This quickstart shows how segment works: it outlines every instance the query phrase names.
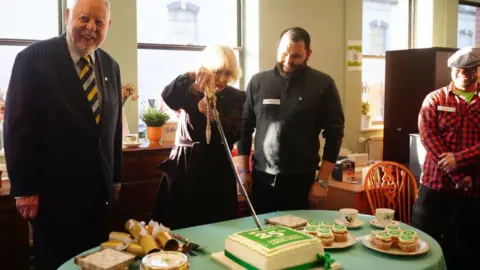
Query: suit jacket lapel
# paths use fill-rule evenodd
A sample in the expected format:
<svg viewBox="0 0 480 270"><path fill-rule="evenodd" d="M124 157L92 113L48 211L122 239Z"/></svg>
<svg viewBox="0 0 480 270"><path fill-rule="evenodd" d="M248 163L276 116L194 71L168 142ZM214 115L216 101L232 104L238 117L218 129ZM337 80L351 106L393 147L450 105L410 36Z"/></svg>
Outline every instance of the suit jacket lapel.
<svg viewBox="0 0 480 270"><path fill-rule="evenodd" d="M56 59L59 66L58 70L62 81L62 85L67 93L66 95L66 99L70 99L71 103L67 101L67 106L72 106L78 110L86 121L95 126L95 123L93 114L92 109L88 102L83 85L81 85L80 79L75 68L74 64L69 52L65 34L64 34L58 38L59 46L58 47L57 59Z"/></svg>

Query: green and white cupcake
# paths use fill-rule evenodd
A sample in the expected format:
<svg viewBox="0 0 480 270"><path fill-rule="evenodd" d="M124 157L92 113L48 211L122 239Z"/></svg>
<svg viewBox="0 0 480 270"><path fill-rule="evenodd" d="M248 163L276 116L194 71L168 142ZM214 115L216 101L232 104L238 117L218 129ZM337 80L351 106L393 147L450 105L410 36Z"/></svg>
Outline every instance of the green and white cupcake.
<svg viewBox="0 0 480 270"><path fill-rule="evenodd" d="M306 225L308 227L317 227L319 225L318 222L314 221L308 221Z"/></svg>
<svg viewBox="0 0 480 270"><path fill-rule="evenodd" d="M418 239L417 234L415 231L411 230L406 230L402 232L402 235L409 236L413 237L416 241Z"/></svg>
<svg viewBox="0 0 480 270"><path fill-rule="evenodd" d="M401 228L399 226L395 225L389 225L387 226L386 226L385 230L386 232L395 231L401 231Z"/></svg>
<svg viewBox="0 0 480 270"><path fill-rule="evenodd" d="M317 233L317 235L322 242L323 245L326 246L330 246L332 245L335 238L333 232L329 229L319 229Z"/></svg>
<svg viewBox="0 0 480 270"><path fill-rule="evenodd" d="M314 236L317 236L317 227L309 226L308 226L304 228L304 233Z"/></svg>
<svg viewBox="0 0 480 270"><path fill-rule="evenodd" d="M346 226L342 225L334 224L332 227L332 231L334 235L335 239L335 241L340 242L348 241L347 240L347 236L348 232Z"/></svg>
<svg viewBox="0 0 480 270"><path fill-rule="evenodd" d="M320 225L318 227L319 230L331 230L331 227L330 226Z"/></svg>
<svg viewBox="0 0 480 270"><path fill-rule="evenodd" d="M400 236L398 244L402 251L407 252L414 252L416 251L418 247L417 240L414 236L410 235L405 235L405 234Z"/></svg>
<svg viewBox="0 0 480 270"><path fill-rule="evenodd" d="M331 227L337 224L334 223L332 222L323 222L319 225L330 227Z"/></svg>
<svg viewBox="0 0 480 270"><path fill-rule="evenodd" d="M402 233L401 231L393 230L394 231L390 231L387 233L391 236L392 240L392 245L395 246L396 246Z"/></svg>
<svg viewBox="0 0 480 270"><path fill-rule="evenodd" d="M377 247L378 248L384 250L388 250L390 249L393 242L392 243L392 238L390 234L386 232L377 233L374 239L374 243Z"/></svg>

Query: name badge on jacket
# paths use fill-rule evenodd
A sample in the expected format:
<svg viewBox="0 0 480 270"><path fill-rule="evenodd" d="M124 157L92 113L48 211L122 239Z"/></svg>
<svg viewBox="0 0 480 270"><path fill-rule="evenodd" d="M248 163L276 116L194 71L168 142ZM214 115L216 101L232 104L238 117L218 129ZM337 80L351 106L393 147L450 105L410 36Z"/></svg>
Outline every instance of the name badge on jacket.
<svg viewBox="0 0 480 270"><path fill-rule="evenodd" d="M456 108L454 107L438 106L437 105L437 110L440 111L451 112L455 112L456 110Z"/></svg>
<svg viewBox="0 0 480 270"><path fill-rule="evenodd" d="M280 105L280 99L264 99L263 102L263 104Z"/></svg>

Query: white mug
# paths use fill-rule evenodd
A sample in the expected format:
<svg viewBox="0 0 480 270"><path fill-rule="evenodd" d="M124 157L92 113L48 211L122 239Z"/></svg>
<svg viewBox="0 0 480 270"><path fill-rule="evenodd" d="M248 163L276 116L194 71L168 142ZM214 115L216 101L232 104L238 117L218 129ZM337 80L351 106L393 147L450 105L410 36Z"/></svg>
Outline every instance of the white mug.
<svg viewBox="0 0 480 270"><path fill-rule="evenodd" d="M354 223L356 219L358 214L358 210L353 208L343 208L339 210L340 220L344 223L348 225L350 225Z"/></svg>
<svg viewBox="0 0 480 270"><path fill-rule="evenodd" d="M377 208L375 211L375 215L378 222L379 223L384 226L387 226L393 223L395 211L393 209L383 208Z"/></svg>

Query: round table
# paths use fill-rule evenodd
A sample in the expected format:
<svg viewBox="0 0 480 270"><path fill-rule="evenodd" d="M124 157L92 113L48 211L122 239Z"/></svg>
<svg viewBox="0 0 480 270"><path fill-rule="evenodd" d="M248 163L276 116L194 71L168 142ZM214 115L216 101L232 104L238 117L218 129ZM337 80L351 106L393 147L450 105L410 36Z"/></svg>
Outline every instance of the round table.
<svg viewBox="0 0 480 270"><path fill-rule="evenodd" d="M427 242L430 246L430 250L424 254L412 256L396 256L382 253L369 249L359 239L353 246L343 249L332 249L328 251L335 260L342 264L343 269L373 269L404 270L429 269L433 270L442 269L446 269L446 266L441 248L437 242L431 237L423 232L400 222L401 229L412 229L417 231L419 238ZM199 269L200 270L207 269L212 270L226 268L214 261L211 257L211 253L215 253L224 250L224 246L225 240L229 234L241 231L255 228L255 224L251 216L244 218L183 229L173 231L200 245L206 247L206 252L195 256L189 256L190 265L193 270ZM337 211L311 210L300 210L296 211L287 211L277 212L259 215L259 218L262 222L264 219L288 214L319 222L326 221L334 221L337 216ZM350 233L357 237L371 234L371 230L380 230L369 223L374 217L369 215L360 215L357 217L366 223L359 228L355 229L349 229ZM80 269L74 263L74 258L61 265L60 270L65 270ZM138 269L139 259L129 269ZM99 248L95 248L82 254L97 250Z"/></svg>

